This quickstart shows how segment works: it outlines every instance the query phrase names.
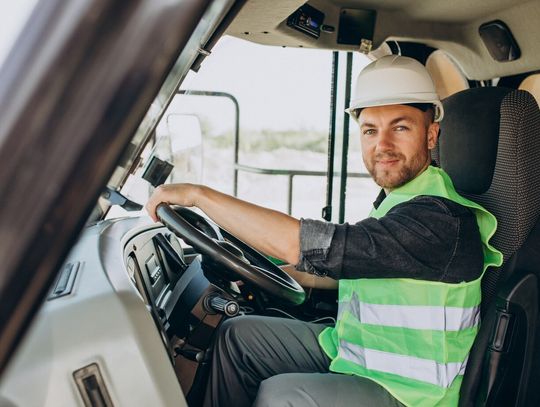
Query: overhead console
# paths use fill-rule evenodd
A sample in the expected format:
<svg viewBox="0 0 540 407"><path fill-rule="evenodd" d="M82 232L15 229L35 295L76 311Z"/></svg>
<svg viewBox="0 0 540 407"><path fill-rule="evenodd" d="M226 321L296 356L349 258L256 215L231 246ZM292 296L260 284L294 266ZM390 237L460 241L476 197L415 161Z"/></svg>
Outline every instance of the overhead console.
<svg viewBox="0 0 540 407"><path fill-rule="evenodd" d="M307 35L317 39L319 38L325 15L324 13L311 6L306 3L293 13L287 20L287 25ZM327 31L332 32L335 30L333 26L324 26Z"/></svg>
<svg viewBox="0 0 540 407"><path fill-rule="evenodd" d="M346 7L335 2L324 0L249 0L226 30L226 34L247 40L262 44L287 47L299 47L351 51L366 50L366 44L380 45L381 39L378 33L381 28L377 22L381 15L370 6L363 7L350 1Z"/></svg>
<svg viewBox="0 0 540 407"><path fill-rule="evenodd" d="M335 10L331 10L332 12L330 18L325 20L326 13L307 3L299 8L287 18L287 26L302 33L307 36L317 40L321 37L321 32L335 35L337 30L337 35L334 40L336 44L351 46L356 46L360 47L360 51L367 52L371 50L376 18L376 11L372 10L351 8L339 8L338 26L336 31L335 20Z"/></svg>
<svg viewBox="0 0 540 407"><path fill-rule="evenodd" d="M367 46L368 42L371 50L376 18L376 11L372 10L368 10L348 8L342 8L340 12L339 23L339 27L337 39L337 44L354 45Z"/></svg>

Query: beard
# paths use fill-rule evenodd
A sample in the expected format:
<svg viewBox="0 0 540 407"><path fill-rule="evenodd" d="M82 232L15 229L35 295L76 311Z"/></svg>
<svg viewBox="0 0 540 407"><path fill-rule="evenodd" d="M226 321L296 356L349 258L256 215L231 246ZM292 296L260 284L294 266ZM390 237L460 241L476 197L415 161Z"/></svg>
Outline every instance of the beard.
<svg viewBox="0 0 540 407"><path fill-rule="evenodd" d="M395 189L405 184L414 178L425 168L428 162L428 154L429 150L426 148L411 158L408 162L406 156L397 152L390 151L378 153L370 159L364 156L364 162L368 171L376 183L381 187L387 189ZM381 160L398 160L398 162L390 168L380 168L376 163Z"/></svg>

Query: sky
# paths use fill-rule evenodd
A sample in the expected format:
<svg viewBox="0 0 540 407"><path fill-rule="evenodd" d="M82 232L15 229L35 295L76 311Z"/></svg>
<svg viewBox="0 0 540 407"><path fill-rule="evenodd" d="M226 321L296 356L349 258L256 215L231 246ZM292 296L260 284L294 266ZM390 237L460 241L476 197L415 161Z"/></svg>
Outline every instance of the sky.
<svg viewBox="0 0 540 407"><path fill-rule="evenodd" d="M328 50L289 48L266 46L233 37L223 37L203 63L198 73L191 72L182 85L182 89L223 91L233 94L239 101L242 128L279 130L288 129L308 129L328 131L329 123L329 113L331 84L332 52ZM199 110L206 105L218 123L230 122L231 111L218 111L224 107L223 101L216 107L215 102L208 98L201 100L192 97L189 102L194 110ZM366 56L357 53L353 70L353 78L369 62ZM187 102L175 101L176 107L183 112L190 109L180 105ZM343 109L344 105L337 108Z"/></svg>
<svg viewBox="0 0 540 407"><path fill-rule="evenodd" d="M232 37L224 37L214 48L211 55L205 60L198 73L191 72L181 88L185 89L208 90L228 92L237 97L240 107L242 128L288 129L293 128L304 129L328 129L328 113L330 98L330 79L332 55L330 51L311 50L264 46ZM220 114L213 110L212 115ZM211 102L206 98L205 103Z"/></svg>

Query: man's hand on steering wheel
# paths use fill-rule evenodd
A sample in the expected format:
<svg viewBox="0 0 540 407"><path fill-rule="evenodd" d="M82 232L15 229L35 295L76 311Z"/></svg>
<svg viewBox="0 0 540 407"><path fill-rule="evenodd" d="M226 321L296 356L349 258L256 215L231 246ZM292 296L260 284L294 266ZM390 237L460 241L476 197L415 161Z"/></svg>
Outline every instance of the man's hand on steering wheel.
<svg viewBox="0 0 540 407"><path fill-rule="evenodd" d="M293 305L300 304L305 300L305 293L302 287L291 277L256 250L234 235L221 228L218 238L211 224L205 218L185 208L172 208L168 202L188 206L198 206L198 197L204 187L190 184L177 184L158 187L148 202L146 207L151 217L157 221L158 219L174 233L190 244L195 250L211 259L213 263L218 264L217 270L228 276L232 275L278 299ZM250 208L250 204L225 196L227 201L233 204L233 211L240 212L243 206ZM275 214L279 217L286 216L279 213L261 208L262 215Z"/></svg>
<svg viewBox="0 0 540 407"><path fill-rule="evenodd" d="M174 204L185 207L189 207L198 206L197 201L201 191L202 186L194 184L185 183L181 184L164 184L157 186L145 207L151 218L156 222L159 220L156 213L157 206L161 203L165 203Z"/></svg>

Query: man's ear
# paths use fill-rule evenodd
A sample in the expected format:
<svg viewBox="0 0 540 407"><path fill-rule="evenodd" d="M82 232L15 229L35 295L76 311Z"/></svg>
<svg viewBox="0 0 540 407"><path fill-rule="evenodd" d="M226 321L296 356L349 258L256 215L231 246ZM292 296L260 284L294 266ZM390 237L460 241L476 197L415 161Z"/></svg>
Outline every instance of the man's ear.
<svg viewBox="0 0 540 407"><path fill-rule="evenodd" d="M431 151L436 145L438 139L439 133L440 128L439 123L435 122L430 124L427 130L427 133L428 147Z"/></svg>

